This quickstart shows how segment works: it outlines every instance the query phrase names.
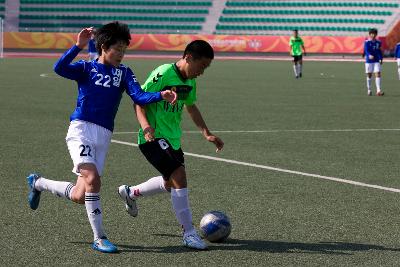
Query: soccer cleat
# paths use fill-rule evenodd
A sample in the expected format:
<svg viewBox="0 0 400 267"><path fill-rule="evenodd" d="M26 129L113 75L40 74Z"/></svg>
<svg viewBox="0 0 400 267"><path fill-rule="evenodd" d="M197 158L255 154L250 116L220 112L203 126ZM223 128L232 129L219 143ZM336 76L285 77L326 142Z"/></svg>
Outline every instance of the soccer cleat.
<svg viewBox="0 0 400 267"><path fill-rule="evenodd" d="M200 237L196 232L186 235L184 235L183 239L183 243L186 247L199 250L205 250L208 248L206 244Z"/></svg>
<svg viewBox="0 0 400 267"><path fill-rule="evenodd" d="M93 242L92 247L95 250L105 253L114 253L118 251L117 247L106 238L108 237L103 237L98 239L97 239Z"/></svg>
<svg viewBox="0 0 400 267"><path fill-rule="evenodd" d="M367 95L370 96L372 96L372 92L370 91L368 91Z"/></svg>
<svg viewBox="0 0 400 267"><path fill-rule="evenodd" d="M300 76L296 75L295 78L298 79L299 77Z"/></svg>
<svg viewBox="0 0 400 267"><path fill-rule="evenodd" d="M376 96L383 96L384 94L384 92L380 91L376 93Z"/></svg>
<svg viewBox="0 0 400 267"><path fill-rule="evenodd" d="M130 190L129 186L125 185L121 185L118 189L118 193L120 197L124 202L125 203L125 207L127 211L131 216L135 217L138 215L138 211L136 203L136 200L131 198L130 195Z"/></svg>
<svg viewBox="0 0 400 267"><path fill-rule="evenodd" d="M29 190L28 201L29 205L31 209L35 210L38 208L40 200L41 191L36 190L34 186L38 178L41 176L35 173L31 173L27 178L27 181L30 191Z"/></svg>
<svg viewBox="0 0 400 267"><path fill-rule="evenodd" d="M299 77L302 78L302 73L301 74L300 72Z"/></svg>

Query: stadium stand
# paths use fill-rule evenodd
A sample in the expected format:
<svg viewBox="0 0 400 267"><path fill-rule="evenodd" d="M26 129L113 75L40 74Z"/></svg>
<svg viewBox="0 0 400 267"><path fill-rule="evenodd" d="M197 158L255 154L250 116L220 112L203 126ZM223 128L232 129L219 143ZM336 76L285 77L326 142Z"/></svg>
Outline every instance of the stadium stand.
<svg viewBox="0 0 400 267"><path fill-rule="evenodd" d="M45 31L74 32L82 28L91 25L96 27L113 20L118 20L128 24L131 29L138 33L197 33L202 30L202 26L212 4L211 0L173 1L156 1L151 0L145 1L116 0L20 0L19 25L19 31Z"/></svg>
<svg viewBox="0 0 400 267"><path fill-rule="evenodd" d="M400 18L400 5L398 1L392 0L377 1L373 0L329 0L325 1L309 0L274 0L270 1L254 0L178 0L174 1L148 0L139 1L131 0L22 0L18 1L0 0L0 16L7 16L7 2L18 2L16 18L8 20L15 23L17 30L32 32L40 31L57 32L75 32L90 25L97 27L110 21L119 20L127 23L132 30L137 33L169 33L234 34L287 35L292 29L296 28L300 30L302 35L334 35L357 36L364 33L371 27L378 28L380 35L385 35Z"/></svg>
<svg viewBox="0 0 400 267"><path fill-rule="evenodd" d="M249 34L278 35L296 28L306 35L360 35L361 32L365 32L372 27L378 28L380 34L396 21L396 14L398 14L399 4L393 1L285 1L267 1L253 0L247 1L235 0L227 1L214 33L219 34Z"/></svg>

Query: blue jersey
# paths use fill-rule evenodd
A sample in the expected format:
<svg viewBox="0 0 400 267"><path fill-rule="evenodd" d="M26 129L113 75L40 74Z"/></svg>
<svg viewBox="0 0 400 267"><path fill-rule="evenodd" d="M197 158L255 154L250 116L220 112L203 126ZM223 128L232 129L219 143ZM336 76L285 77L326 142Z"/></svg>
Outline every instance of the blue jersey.
<svg viewBox="0 0 400 267"><path fill-rule="evenodd" d="M144 105L162 100L161 92L152 93L144 92L137 81L135 76L131 69L121 64L119 67L101 64L96 61L87 62L83 60L71 63L81 50L77 45L65 52L63 56L54 64L54 71L61 76L78 82L78 94L76 107L74 111L70 116L70 120L84 120L101 126L112 131L114 127L114 121L124 90L131 97L134 102L140 105Z"/></svg>
<svg viewBox="0 0 400 267"><path fill-rule="evenodd" d="M397 43L395 50L395 58L400 58L400 43Z"/></svg>
<svg viewBox="0 0 400 267"><path fill-rule="evenodd" d="M88 52L91 53L97 53L96 47L95 45L95 41L94 39L90 39L88 43Z"/></svg>
<svg viewBox="0 0 400 267"><path fill-rule="evenodd" d="M383 57L382 55L381 46L381 42L378 40L366 40L364 44L364 54L366 59L366 63L376 63L381 61ZM374 58L372 59L368 58L371 54Z"/></svg>

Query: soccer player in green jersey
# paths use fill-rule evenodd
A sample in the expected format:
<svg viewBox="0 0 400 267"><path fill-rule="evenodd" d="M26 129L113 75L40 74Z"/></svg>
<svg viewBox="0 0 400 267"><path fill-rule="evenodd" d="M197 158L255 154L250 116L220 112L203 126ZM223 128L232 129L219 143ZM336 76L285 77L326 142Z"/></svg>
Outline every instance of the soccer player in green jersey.
<svg viewBox="0 0 400 267"><path fill-rule="evenodd" d="M124 202L126 209L131 216L137 216L138 212L136 205L136 199L153 195L158 193L169 192L176 217L183 229L183 244L188 247L201 250L206 249L207 245L199 236L193 226L191 210L188 197L187 181L184 160L184 154L181 148L181 138L182 132L180 127L182 113L185 107L193 121L200 130L205 139L215 145L218 151L222 149L224 144L222 140L210 132L196 104L196 82L195 78L203 74L204 70L210 65L214 57L213 48L204 40L195 40L187 45L182 57L177 63L161 65L152 72L142 87L145 92L156 92L166 90L175 91L178 95L178 100L176 104L172 105L164 101L157 104L152 104L144 106L136 106L137 117L141 126L138 136L139 148L146 158L161 174L135 186L121 185L118 189L120 196Z"/></svg>
<svg viewBox="0 0 400 267"><path fill-rule="evenodd" d="M302 63L303 65L302 56L303 54L306 55L303 39L299 36L297 28L293 32L293 36L291 37L289 42L290 48L290 54L293 58L293 67L296 79L300 77L302 77Z"/></svg>

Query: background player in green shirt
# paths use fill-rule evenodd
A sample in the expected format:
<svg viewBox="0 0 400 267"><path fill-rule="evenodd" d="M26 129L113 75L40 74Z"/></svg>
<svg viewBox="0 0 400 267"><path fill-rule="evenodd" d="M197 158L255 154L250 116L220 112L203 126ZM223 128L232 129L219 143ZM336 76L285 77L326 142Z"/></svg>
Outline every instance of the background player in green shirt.
<svg viewBox="0 0 400 267"><path fill-rule="evenodd" d="M305 56L307 54L306 53L303 40L302 39L298 34L298 30L296 29L294 30L293 31L293 35L290 39L289 43L290 47L290 54L293 58L293 67L296 79L300 77L302 77L302 66L303 62L302 59L303 51Z"/></svg>
<svg viewBox="0 0 400 267"><path fill-rule="evenodd" d="M222 140L210 132L199 110L195 104L196 98L196 78L203 74L204 70L210 65L214 57L213 49L206 41L196 40L187 45L182 58L177 63L161 65L152 72L142 87L145 92L156 92L166 90L175 91L178 95L178 102L174 106L164 101L157 104L152 104L144 106L136 106L136 113L141 126L138 137L139 148L146 158L162 175L152 178L141 184L134 186L121 185L118 190L128 212L132 216L137 216L136 198L150 196L159 193L170 192L172 204L178 221L184 230L183 237L183 244L188 247L202 250L208 247L199 236L193 226L191 210L188 197L187 182L184 161L184 154L181 148L181 138L182 132L180 127L182 112L185 107L193 121L200 130L206 140L213 143L217 147L217 152L222 149L224 144Z"/></svg>

